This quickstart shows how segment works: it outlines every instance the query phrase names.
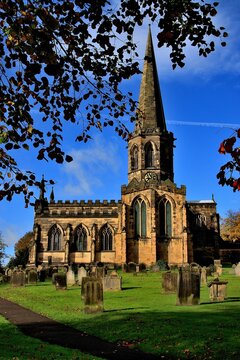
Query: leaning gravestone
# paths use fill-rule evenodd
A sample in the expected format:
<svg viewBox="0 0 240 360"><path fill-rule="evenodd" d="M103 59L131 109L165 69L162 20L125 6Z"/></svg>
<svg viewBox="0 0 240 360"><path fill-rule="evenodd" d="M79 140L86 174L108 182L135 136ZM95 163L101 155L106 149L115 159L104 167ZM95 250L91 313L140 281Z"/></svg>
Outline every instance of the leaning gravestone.
<svg viewBox="0 0 240 360"><path fill-rule="evenodd" d="M108 290L113 291L118 291L122 290L122 277L119 277L116 271L112 271L111 274L104 277L103 276L102 282L103 280L103 290L106 291Z"/></svg>
<svg viewBox="0 0 240 360"><path fill-rule="evenodd" d="M75 275L72 269L70 267L68 271L66 274L67 286L71 286L75 285Z"/></svg>
<svg viewBox="0 0 240 360"><path fill-rule="evenodd" d="M36 284L38 279L38 275L36 270L32 269L31 268L28 272L27 276L27 280L28 284Z"/></svg>
<svg viewBox="0 0 240 360"><path fill-rule="evenodd" d="M65 272L60 272L62 273L56 273L54 274L55 286L57 290L66 290L67 288L67 277Z"/></svg>
<svg viewBox="0 0 240 360"><path fill-rule="evenodd" d="M177 289L177 285L178 273L176 272L168 271L162 274L162 288L163 288L165 293L176 293Z"/></svg>
<svg viewBox="0 0 240 360"><path fill-rule="evenodd" d="M82 286L82 279L86 277L87 277L87 272L85 268L84 267L80 267L78 270L78 272L77 277L79 286Z"/></svg>
<svg viewBox="0 0 240 360"><path fill-rule="evenodd" d="M81 294L84 304L84 310L82 310L86 313L94 313L103 312L103 285L101 279L96 277L84 277L82 281L82 285Z"/></svg>
<svg viewBox="0 0 240 360"><path fill-rule="evenodd" d="M196 271L192 271L190 266L185 266L187 267L183 267L179 268L178 276L177 297L177 305L198 305L200 302L200 273Z"/></svg>
<svg viewBox="0 0 240 360"><path fill-rule="evenodd" d="M16 269L12 272L11 281L12 286L18 287L19 286L24 286L25 284L25 273L24 271L19 269Z"/></svg>

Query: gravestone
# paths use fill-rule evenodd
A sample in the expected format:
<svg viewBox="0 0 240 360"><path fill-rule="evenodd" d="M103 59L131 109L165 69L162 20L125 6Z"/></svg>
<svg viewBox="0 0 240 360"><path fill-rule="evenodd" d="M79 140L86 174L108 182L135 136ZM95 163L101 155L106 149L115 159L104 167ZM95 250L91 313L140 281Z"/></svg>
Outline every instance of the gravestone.
<svg viewBox="0 0 240 360"><path fill-rule="evenodd" d="M238 263L235 268L235 274L236 276L240 276L240 263Z"/></svg>
<svg viewBox="0 0 240 360"><path fill-rule="evenodd" d="M129 261L128 266L127 272L131 273L135 273L136 271L137 266L136 263L132 262L130 262Z"/></svg>
<svg viewBox="0 0 240 360"><path fill-rule="evenodd" d="M17 287L26 285L25 284L25 273L24 271L19 269L14 269L16 270L13 270L11 278L11 282L12 286Z"/></svg>
<svg viewBox="0 0 240 360"><path fill-rule="evenodd" d="M122 277L118 276L117 272L116 271L112 271L111 274L106 276L102 279L103 283L103 290L105 291L109 290L114 291L118 291L122 290Z"/></svg>
<svg viewBox="0 0 240 360"><path fill-rule="evenodd" d="M210 299L212 302L219 301L224 301L227 297L227 286L228 282L226 281L219 281L218 277L217 279L215 279L208 284L209 289L209 293Z"/></svg>
<svg viewBox="0 0 240 360"><path fill-rule="evenodd" d="M84 312L89 314L94 313L103 312L103 285L101 279L96 277L84 277L82 281L82 285L81 294L84 304Z"/></svg>
<svg viewBox="0 0 240 360"><path fill-rule="evenodd" d="M38 277L40 282L45 282L47 275L47 270L43 268L44 269L41 269L38 273Z"/></svg>
<svg viewBox="0 0 240 360"><path fill-rule="evenodd" d="M147 268L145 263L140 263L139 266L139 271L141 272L145 272Z"/></svg>
<svg viewBox="0 0 240 360"><path fill-rule="evenodd" d="M75 275L72 269L70 267L67 273L66 272L67 286L71 286L75 285Z"/></svg>
<svg viewBox="0 0 240 360"><path fill-rule="evenodd" d="M151 268L151 271L154 272L160 272L160 268L158 264L154 264Z"/></svg>
<svg viewBox="0 0 240 360"><path fill-rule="evenodd" d="M55 286L57 290L66 290L67 288L67 277L65 272L60 272L62 273L55 273L54 276Z"/></svg>
<svg viewBox="0 0 240 360"><path fill-rule="evenodd" d="M202 285L206 285L207 283L207 270L205 266L203 266L201 270L201 283Z"/></svg>
<svg viewBox="0 0 240 360"><path fill-rule="evenodd" d="M81 286L82 286L82 279L86 277L87 277L87 272L85 268L84 267L80 267L78 270L77 278L78 282L78 285Z"/></svg>
<svg viewBox="0 0 240 360"><path fill-rule="evenodd" d="M95 272L95 276L101 278L102 278L106 275L106 271L105 267L101 266L103 267L96 267Z"/></svg>
<svg viewBox="0 0 240 360"><path fill-rule="evenodd" d="M128 265L125 263L123 263L122 266L122 272L125 273L128 271Z"/></svg>
<svg viewBox="0 0 240 360"><path fill-rule="evenodd" d="M180 267L179 270L178 275L177 296L177 305L198 305L200 302L200 273L197 271L191 271L191 267L190 266L186 266L184 267Z"/></svg>
<svg viewBox="0 0 240 360"><path fill-rule="evenodd" d="M163 288L165 293L176 293L177 289L177 285L178 273L176 272L168 271L162 274L162 288Z"/></svg>
<svg viewBox="0 0 240 360"><path fill-rule="evenodd" d="M28 284L36 284L38 279L38 274L36 270L32 269L30 269L27 274L27 280Z"/></svg>
<svg viewBox="0 0 240 360"><path fill-rule="evenodd" d="M229 274L231 275L235 275L235 272L236 264L233 264L231 268L230 270L229 268Z"/></svg>

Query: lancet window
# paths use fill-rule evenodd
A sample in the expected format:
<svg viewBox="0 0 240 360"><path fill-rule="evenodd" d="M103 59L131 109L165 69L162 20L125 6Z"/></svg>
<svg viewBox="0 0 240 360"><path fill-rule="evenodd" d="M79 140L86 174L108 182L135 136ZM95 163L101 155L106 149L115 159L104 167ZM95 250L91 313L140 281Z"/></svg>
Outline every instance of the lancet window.
<svg viewBox="0 0 240 360"><path fill-rule="evenodd" d="M51 251L57 251L61 249L62 236L62 232L61 230L57 225L53 225L50 229L48 235L48 250Z"/></svg>
<svg viewBox="0 0 240 360"><path fill-rule="evenodd" d="M111 251L113 247L113 233L111 228L106 224L107 225L104 225L100 231L101 249L103 251Z"/></svg>
<svg viewBox="0 0 240 360"><path fill-rule="evenodd" d="M172 237L172 206L169 200L165 199L159 202L159 210L160 230L160 234L161 236Z"/></svg>
<svg viewBox="0 0 240 360"><path fill-rule="evenodd" d="M146 237L146 222L147 218L146 209L146 204L144 200L140 198L139 198L135 201L134 206L134 215L135 231L135 235L138 237Z"/></svg>

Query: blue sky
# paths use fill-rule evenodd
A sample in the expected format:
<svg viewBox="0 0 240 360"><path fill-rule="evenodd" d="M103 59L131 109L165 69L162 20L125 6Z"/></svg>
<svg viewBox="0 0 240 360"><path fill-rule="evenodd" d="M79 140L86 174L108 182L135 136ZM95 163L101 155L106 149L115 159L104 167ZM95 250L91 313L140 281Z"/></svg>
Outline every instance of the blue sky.
<svg viewBox="0 0 240 360"><path fill-rule="evenodd" d="M227 47L223 48L219 45L215 52L206 59L198 56L196 49L188 47L186 52L187 56L185 68L172 71L167 49L158 49L155 42L155 51L166 120L168 129L174 133L176 139L174 156L175 182L179 187L182 183L187 186L187 200L211 199L213 194L221 217L225 217L228 210L240 210L239 199L240 193L234 193L230 188L218 186L216 177L219 167L229 159L225 156L218 154L218 148L221 141L232 135L234 126L231 124L236 124L235 128L240 127L240 107L239 103L240 83L240 41L239 37L240 29L240 4L239 0L220 1L219 10L219 15L216 19L216 24L225 26L229 34ZM68 152L73 154L75 159L73 163L59 166L52 163L46 163L35 160L31 152L25 151L21 156L21 161L24 167L28 168L32 167L40 175L44 173L46 178L53 176L56 181L54 188L56 200L121 199L121 185L127 183L127 144L116 135L111 128L107 128L103 133L96 133L93 140L86 144L73 142L74 136L80 129L69 127L66 131L65 147ZM23 198L19 196L9 203L5 201L0 203L0 227L4 240L8 244L7 253L12 256L15 242L28 231L32 230L34 211L32 207L25 209ZM139 49L139 55L142 60L144 54L147 35L147 25L137 30L135 36ZM138 98L140 83L140 75L123 84ZM153 25L152 34L154 39L156 32ZM49 186L47 197L51 190Z"/></svg>

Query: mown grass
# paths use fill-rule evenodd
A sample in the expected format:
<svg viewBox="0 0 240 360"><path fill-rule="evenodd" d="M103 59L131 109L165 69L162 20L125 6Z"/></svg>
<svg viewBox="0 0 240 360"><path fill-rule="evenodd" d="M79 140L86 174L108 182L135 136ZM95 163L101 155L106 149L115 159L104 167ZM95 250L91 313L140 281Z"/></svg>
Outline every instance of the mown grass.
<svg viewBox="0 0 240 360"><path fill-rule="evenodd" d="M13 288L9 285L0 286L0 296L18 303L37 312L86 332L100 337L109 341L114 341L129 347L139 347L143 351L177 359L240 359L239 331L240 313L240 278L229 274L227 268L221 278L228 281L228 299L220 303L211 303L209 299L208 286L201 287L201 304L197 306L176 306L176 295L167 295L163 293L161 286L161 273L150 273L146 275L133 276L132 274L123 274L123 290L119 292L104 292L104 312L100 314L89 315L82 313L83 305L81 300L79 287L75 286L65 291L56 291L54 286L49 282L30 285L20 288Z"/></svg>
<svg viewBox="0 0 240 360"><path fill-rule="evenodd" d="M84 354L79 351L71 349L67 349L62 347L48 344L36 339L23 335L16 327L11 324L4 318L0 315L0 359L3 360L62 360L70 359L73 360L95 360L99 359L88 354Z"/></svg>

